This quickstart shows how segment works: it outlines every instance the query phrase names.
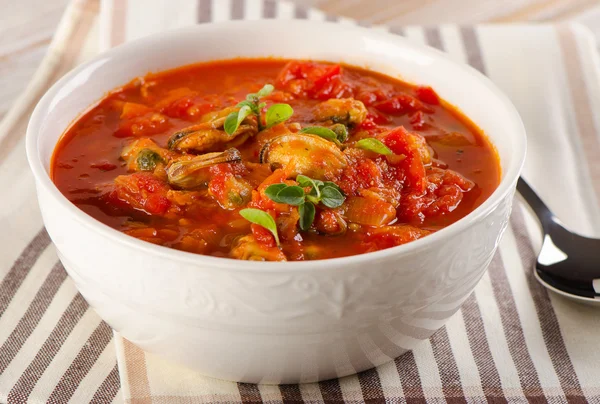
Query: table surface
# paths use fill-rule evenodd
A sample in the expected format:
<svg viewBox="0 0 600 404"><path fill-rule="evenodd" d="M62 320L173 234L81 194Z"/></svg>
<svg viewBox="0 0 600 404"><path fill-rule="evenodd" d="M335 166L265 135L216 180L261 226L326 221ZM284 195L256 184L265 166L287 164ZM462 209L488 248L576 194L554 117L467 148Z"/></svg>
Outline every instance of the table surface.
<svg viewBox="0 0 600 404"><path fill-rule="evenodd" d="M576 21L588 26L600 39L600 2L596 0L400 0L294 0L300 4L317 7L329 13L367 20L373 23L387 23L400 25L419 24L499 22L537 22ZM0 0L0 120L25 87L40 63L47 49L60 18L70 0Z"/></svg>

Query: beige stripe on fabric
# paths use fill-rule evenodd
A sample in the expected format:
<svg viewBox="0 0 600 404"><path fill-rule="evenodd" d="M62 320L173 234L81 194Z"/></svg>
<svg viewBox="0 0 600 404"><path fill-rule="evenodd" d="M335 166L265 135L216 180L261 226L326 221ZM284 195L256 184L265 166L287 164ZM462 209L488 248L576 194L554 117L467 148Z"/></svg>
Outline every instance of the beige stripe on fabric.
<svg viewBox="0 0 600 404"><path fill-rule="evenodd" d="M582 73L582 62L574 32L569 25L561 25L557 30L558 36L563 57L564 64L566 68L572 100L575 105L574 111L576 116L576 122L585 155L585 163L589 170L597 200L600 200L600 136L595 125L593 115L598 113L598 111L592 111L590 107L590 100L588 95L584 76Z"/></svg>
<svg viewBox="0 0 600 404"><path fill-rule="evenodd" d="M127 16L128 0L113 0L112 5L111 25L110 42L110 46L113 47L121 44L125 42L126 38L126 27Z"/></svg>
<svg viewBox="0 0 600 404"><path fill-rule="evenodd" d="M137 400L131 402L138 404L151 403L150 396L150 389L146 366L146 359L144 351L126 339L123 338L123 346L126 359L126 369L123 370L127 373L127 380L129 385L130 397Z"/></svg>

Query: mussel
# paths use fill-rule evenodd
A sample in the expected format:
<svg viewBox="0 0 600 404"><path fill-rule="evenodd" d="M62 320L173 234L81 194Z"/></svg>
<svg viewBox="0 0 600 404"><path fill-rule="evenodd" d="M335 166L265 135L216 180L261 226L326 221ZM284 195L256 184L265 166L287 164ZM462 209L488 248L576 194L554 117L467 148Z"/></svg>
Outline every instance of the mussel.
<svg viewBox="0 0 600 404"><path fill-rule="evenodd" d="M121 158L126 161L128 170L131 171L154 171L158 164L166 164L172 156L172 152L169 151L160 147L153 141L147 138L143 138L135 140L122 149Z"/></svg>
<svg viewBox="0 0 600 404"><path fill-rule="evenodd" d="M235 132L230 135L223 130L224 123L228 114L236 110L236 108L226 108L220 111L207 114L201 119L201 123L185 128L173 134L167 143L170 150L188 151L191 150L201 152L213 149L218 145L228 143L228 146L234 147L242 143L250 136L258 133L258 126L256 117L250 116L243 120Z"/></svg>
<svg viewBox="0 0 600 404"><path fill-rule="evenodd" d="M332 142L314 135L295 133L289 133L272 139L263 146L259 155L260 163L268 163L273 167L284 168L290 178L295 177L299 174L322 180L331 179L340 174L347 165L347 159L343 152Z"/></svg>
<svg viewBox="0 0 600 404"><path fill-rule="evenodd" d="M206 185L210 180L211 174L208 168L213 165L223 163L229 163L236 162L241 160L241 155L239 151L233 147L222 152L209 153L193 157L189 156L184 156L176 160L172 160L167 167L167 172L168 182L173 185L183 189L191 189Z"/></svg>
<svg viewBox="0 0 600 404"><path fill-rule="evenodd" d="M230 251L230 257L243 260L266 261L287 261L286 257L280 249L276 247L265 247L258 244L253 235L247 235L237 239Z"/></svg>
<svg viewBox="0 0 600 404"><path fill-rule="evenodd" d="M367 116L367 109L361 101L349 98L345 99L340 99L332 98L317 105L314 109L314 115L316 120L321 121L330 121L334 123L340 123L349 126L360 124Z"/></svg>

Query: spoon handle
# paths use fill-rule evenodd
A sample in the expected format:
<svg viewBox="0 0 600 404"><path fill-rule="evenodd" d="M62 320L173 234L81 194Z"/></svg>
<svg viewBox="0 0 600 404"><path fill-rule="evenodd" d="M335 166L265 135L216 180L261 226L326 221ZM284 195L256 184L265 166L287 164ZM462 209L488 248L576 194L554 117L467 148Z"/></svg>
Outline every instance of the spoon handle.
<svg viewBox="0 0 600 404"><path fill-rule="evenodd" d="M540 221L544 229L547 229L552 222L554 217L554 215L548 207L536 193L522 177L519 177L517 185L517 190L529 205L535 213Z"/></svg>

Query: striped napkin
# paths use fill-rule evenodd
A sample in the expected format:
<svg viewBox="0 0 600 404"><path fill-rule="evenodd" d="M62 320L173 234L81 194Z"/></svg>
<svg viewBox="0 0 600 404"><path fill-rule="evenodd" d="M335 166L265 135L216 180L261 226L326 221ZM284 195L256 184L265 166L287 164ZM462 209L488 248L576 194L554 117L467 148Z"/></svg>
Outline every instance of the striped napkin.
<svg viewBox="0 0 600 404"><path fill-rule="evenodd" d="M287 18L327 19L353 25L351 20L333 18L313 9L296 8L292 3L257 0L74 0L65 13L49 52L31 84L0 125L0 189L6 189L0 217L0 311L0 402L18 403L111 402L143 403L332 402L591 402L600 403L600 311L574 303L546 291L533 279L531 269L541 240L534 222L518 200L508 229L490 269L461 310L443 328L414 351L376 369L341 379L311 384L276 386L241 384L206 378L143 351L113 332L83 300L64 271L43 227L35 196L34 182L25 160L24 135L28 115L43 92L70 68L102 50L147 34L189 24L230 19ZM433 28L409 27L390 31L447 51L455 60L467 62L492 78L511 98L522 115L529 134L529 155L524 174L566 224L584 234L600 236L600 113L600 79L599 62L591 35L578 26L499 26L459 27L451 25Z"/></svg>

